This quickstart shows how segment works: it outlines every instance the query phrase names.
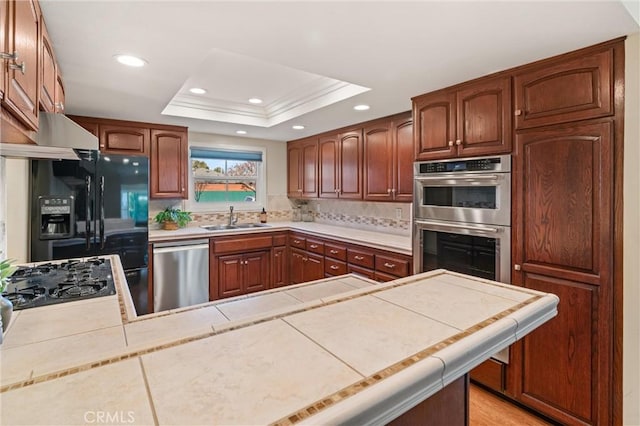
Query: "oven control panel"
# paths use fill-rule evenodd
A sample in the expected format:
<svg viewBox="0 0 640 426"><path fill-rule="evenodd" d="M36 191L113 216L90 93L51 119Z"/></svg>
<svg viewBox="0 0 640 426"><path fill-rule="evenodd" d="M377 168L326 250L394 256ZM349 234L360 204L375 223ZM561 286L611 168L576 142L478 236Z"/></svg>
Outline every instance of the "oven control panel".
<svg viewBox="0 0 640 426"><path fill-rule="evenodd" d="M417 168L416 172L419 174L444 173L471 172L504 172L510 170L510 156L499 156L493 157L476 158L435 161L417 163Z"/></svg>

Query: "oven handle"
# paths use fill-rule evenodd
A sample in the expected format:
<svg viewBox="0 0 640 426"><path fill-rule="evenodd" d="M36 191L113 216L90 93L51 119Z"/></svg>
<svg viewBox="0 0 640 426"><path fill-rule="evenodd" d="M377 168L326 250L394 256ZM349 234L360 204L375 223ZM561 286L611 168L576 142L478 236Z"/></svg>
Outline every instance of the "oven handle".
<svg viewBox="0 0 640 426"><path fill-rule="evenodd" d="M498 181L504 179L504 176L495 174L487 175L489 174L480 174L476 175L470 175L440 176L415 176L415 181L427 181L431 183L436 183L441 182L447 184L455 183L457 181L465 182L482 181Z"/></svg>
<svg viewBox="0 0 640 426"><path fill-rule="evenodd" d="M468 225L448 224L444 224L440 222L435 222L426 220L422 220L416 219L415 222L418 225L426 225L433 226L444 229L444 230L449 229L453 230L460 229L468 230L478 232L483 232L493 234L498 234L504 232L503 228L480 226Z"/></svg>

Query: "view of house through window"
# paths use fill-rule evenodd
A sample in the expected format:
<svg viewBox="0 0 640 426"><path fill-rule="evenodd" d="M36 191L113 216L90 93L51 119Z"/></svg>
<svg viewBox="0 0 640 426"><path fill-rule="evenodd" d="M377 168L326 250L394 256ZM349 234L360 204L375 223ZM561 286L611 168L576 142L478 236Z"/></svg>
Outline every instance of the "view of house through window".
<svg viewBox="0 0 640 426"><path fill-rule="evenodd" d="M256 202L258 186L259 179L259 166L261 159L261 153L241 151L230 151L199 149L191 149L191 160L193 179L192 178L195 203L228 202Z"/></svg>

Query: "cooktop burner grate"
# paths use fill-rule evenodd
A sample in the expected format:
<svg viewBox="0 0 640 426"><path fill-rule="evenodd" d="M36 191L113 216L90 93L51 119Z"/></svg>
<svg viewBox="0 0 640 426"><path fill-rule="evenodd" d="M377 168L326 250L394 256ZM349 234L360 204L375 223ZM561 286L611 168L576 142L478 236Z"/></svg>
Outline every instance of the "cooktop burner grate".
<svg viewBox="0 0 640 426"><path fill-rule="evenodd" d="M99 258L91 258L80 260L72 260L59 263L49 263L31 266L20 266L11 277L4 296L8 298L14 305L14 311L27 308L115 294L115 288L112 275L110 260Z"/></svg>

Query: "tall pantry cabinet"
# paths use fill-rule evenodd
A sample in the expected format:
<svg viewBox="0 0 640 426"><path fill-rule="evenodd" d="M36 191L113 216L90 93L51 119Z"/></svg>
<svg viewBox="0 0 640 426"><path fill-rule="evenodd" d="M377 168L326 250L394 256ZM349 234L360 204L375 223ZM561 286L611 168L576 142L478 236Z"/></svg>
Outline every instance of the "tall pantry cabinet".
<svg viewBox="0 0 640 426"><path fill-rule="evenodd" d="M615 424L621 422L619 406L615 409L614 394L620 395L620 373L614 361L615 342L620 340L615 298L621 298L620 272L620 244L622 240L621 209L616 205L621 196L624 43L620 39L517 69L514 75L514 111L515 143L513 157L513 204L512 283L560 296L559 315L513 346L508 376L507 393L529 406L565 424Z"/></svg>

